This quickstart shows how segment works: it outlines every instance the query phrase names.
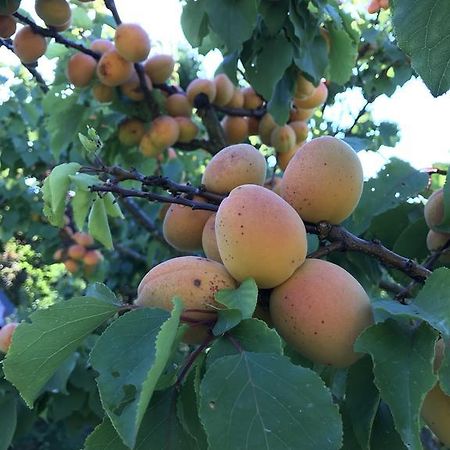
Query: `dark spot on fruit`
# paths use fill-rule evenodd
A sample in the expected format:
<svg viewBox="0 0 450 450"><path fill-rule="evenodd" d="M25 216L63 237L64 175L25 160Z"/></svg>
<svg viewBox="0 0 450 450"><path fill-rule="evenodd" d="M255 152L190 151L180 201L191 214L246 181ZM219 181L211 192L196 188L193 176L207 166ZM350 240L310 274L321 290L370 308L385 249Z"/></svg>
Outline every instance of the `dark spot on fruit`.
<svg viewBox="0 0 450 450"><path fill-rule="evenodd" d="M201 280L199 279L193 279L195 280L193 282L194 286L198 287L201 286Z"/></svg>

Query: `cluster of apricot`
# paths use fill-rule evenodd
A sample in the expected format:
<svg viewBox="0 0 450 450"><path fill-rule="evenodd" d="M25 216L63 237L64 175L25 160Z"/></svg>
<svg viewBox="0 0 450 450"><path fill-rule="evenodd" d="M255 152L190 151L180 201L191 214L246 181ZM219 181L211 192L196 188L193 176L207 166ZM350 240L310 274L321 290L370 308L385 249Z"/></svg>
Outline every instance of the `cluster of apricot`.
<svg viewBox="0 0 450 450"><path fill-rule="evenodd" d="M59 262L63 262L68 272L73 273L77 273L82 267L86 276L90 275L94 272L96 267L102 262L103 256L99 250L93 248L94 242L93 238L89 234L82 232L76 232L74 233L70 233L71 242L67 247L56 250L53 256L54 260ZM66 230L70 229L66 226Z"/></svg>

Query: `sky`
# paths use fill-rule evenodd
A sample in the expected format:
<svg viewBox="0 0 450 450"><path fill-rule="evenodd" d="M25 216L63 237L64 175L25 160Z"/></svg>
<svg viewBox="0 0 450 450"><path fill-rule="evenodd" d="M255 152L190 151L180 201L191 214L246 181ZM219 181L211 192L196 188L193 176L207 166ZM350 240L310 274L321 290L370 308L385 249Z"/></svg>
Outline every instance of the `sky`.
<svg viewBox="0 0 450 450"><path fill-rule="evenodd" d="M450 141L448 137L448 131L450 112L450 92L434 99L420 79L412 79L394 93L391 97L381 96L372 104L371 109L375 121L392 121L398 124L400 131L400 141L395 148L383 147L377 152L359 152L366 176L373 176L391 156L395 156L406 160L417 169L430 167L434 162L450 163ZM116 5L123 21L141 23L149 33L154 53L166 52L175 54L180 45L189 46L183 34L180 23L182 8L179 0L146 0L144 11L142 2L135 0L116 0ZM341 128L350 125L364 102L360 92L353 92L329 112L330 117L337 118L340 122ZM213 77L215 69L223 58L218 50L207 55L203 61L204 76ZM0 49L0 61L13 64L17 61L4 49ZM22 5L29 10L34 1L24 0ZM44 72L52 70L41 63L39 69Z"/></svg>

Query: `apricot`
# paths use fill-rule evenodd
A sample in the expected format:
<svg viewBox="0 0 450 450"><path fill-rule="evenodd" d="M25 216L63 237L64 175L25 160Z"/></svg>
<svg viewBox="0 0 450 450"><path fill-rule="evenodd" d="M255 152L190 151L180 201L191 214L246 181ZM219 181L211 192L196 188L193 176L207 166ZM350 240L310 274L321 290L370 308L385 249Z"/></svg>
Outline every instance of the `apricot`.
<svg viewBox="0 0 450 450"><path fill-rule="evenodd" d="M67 251L68 256L74 260L81 260L85 254L87 249L83 246L79 244L72 244L68 249L68 253Z"/></svg>
<svg viewBox="0 0 450 450"><path fill-rule="evenodd" d="M150 130L148 131L150 139L154 143L157 148L164 149L176 143L179 137L180 131L178 123L175 119L169 116L165 115L166 116L160 116L153 120L151 124Z"/></svg>
<svg viewBox="0 0 450 450"><path fill-rule="evenodd" d="M242 108L244 104L244 95L242 91L239 88L235 87L233 95L231 99L226 105L226 107L235 108Z"/></svg>
<svg viewBox="0 0 450 450"><path fill-rule="evenodd" d="M150 40L148 34L139 24L129 23L121 23L116 29L114 42L118 53L126 60L133 63L143 61L147 58L150 51Z"/></svg>
<svg viewBox="0 0 450 450"><path fill-rule="evenodd" d="M313 109L292 108L290 112L289 120L292 122L295 121L306 121L313 116L314 112L314 109ZM296 102L294 98L294 105L295 103Z"/></svg>
<svg viewBox="0 0 450 450"><path fill-rule="evenodd" d="M63 251L62 249L58 249L54 252L53 257L53 259L56 261L61 261L63 257Z"/></svg>
<svg viewBox="0 0 450 450"><path fill-rule="evenodd" d="M246 117L246 118L248 125L248 132L249 136L254 136L259 134L259 125L260 121L258 118L254 117L250 116L252 117Z"/></svg>
<svg viewBox="0 0 450 450"><path fill-rule="evenodd" d="M222 201L217 212L215 229L218 248L223 263L232 276L238 281L242 281L249 277L253 277L260 288L272 288L286 281L305 260L307 247L306 234L303 222L294 209L279 196L273 192L261 186L248 184L234 188L227 198Z"/></svg>
<svg viewBox="0 0 450 450"><path fill-rule="evenodd" d="M230 145L239 143L247 139L248 135L248 123L245 117L233 116L226 116L222 119L221 123L227 143Z"/></svg>
<svg viewBox="0 0 450 450"><path fill-rule="evenodd" d="M212 214L208 219L203 229L202 236L202 247L205 254L207 258L222 263L222 260L218 249L216 236L215 231L215 222L216 214Z"/></svg>
<svg viewBox="0 0 450 450"><path fill-rule="evenodd" d="M175 66L175 62L172 56L164 54L159 54L151 57L146 61L144 65L144 69L146 73L154 84L161 84L165 82L170 77L173 72Z"/></svg>
<svg viewBox="0 0 450 450"><path fill-rule="evenodd" d="M150 132L150 130L148 130L143 136L140 142L139 143L139 149L142 154L147 157L153 157L153 158L157 157L163 152L164 148L158 147L152 140L152 136Z"/></svg>
<svg viewBox="0 0 450 450"><path fill-rule="evenodd" d="M314 91L311 96L304 99L299 99L295 101L295 104L298 108L307 109L317 108L325 102L328 96L328 89L325 83L321 82L319 85Z"/></svg>
<svg viewBox="0 0 450 450"><path fill-rule="evenodd" d="M178 123L179 129L179 133L178 142L185 143L191 142L198 135L199 129L197 125L189 118L180 116L181 117L175 117L176 122Z"/></svg>
<svg viewBox="0 0 450 450"><path fill-rule="evenodd" d="M277 125L273 118L271 114L267 113L261 118L259 125L259 133L262 144L263 143L267 145L271 145L271 136L272 132L277 126Z"/></svg>
<svg viewBox="0 0 450 450"><path fill-rule="evenodd" d="M81 232L75 232L72 237L72 238L76 243L85 247L88 247L94 244L94 241L91 235L87 233Z"/></svg>
<svg viewBox="0 0 450 450"><path fill-rule="evenodd" d="M229 103L232 99L234 94L235 88L234 84L231 81L227 75L222 73L215 76L213 81L215 85L216 89L216 95L213 103L219 106L224 106Z"/></svg>
<svg viewBox="0 0 450 450"><path fill-rule="evenodd" d="M185 94L176 93L171 95L166 98L165 102L165 106L166 110L169 115L174 117L178 116L191 117L192 113L192 106Z"/></svg>
<svg viewBox="0 0 450 450"><path fill-rule="evenodd" d="M181 251L195 251L202 248L202 237L203 229L209 217L213 214L211 211L199 210L195 210L188 206L176 204L172 204L169 208L164 218L163 227L163 234L166 241L173 247ZM202 201L202 199L194 197L195 200Z"/></svg>
<svg viewBox="0 0 450 450"><path fill-rule="evenodd" d="M79 269L79 265L76 260L70 259L68 259L64 261L64 265L65 265L67 271L73 274L74 273L76 273Z"/></svg>
<svg viewBox="0 0 450 450"><path fill-rule="evenodd" d="M47 43L44 37L34 32L31 27L27 25L20 29L15 35L13 41L13 46L15 54L18 56L22 63L27 64L36 62L40 57L44 55L47 48Z"/></svg>
<svg viewBox="0 0 450 450"><path fill-rule="evenodd" d="M296 141L296 135L293 129L288 125L282 126L276 126L273 130L271 134L271 145L275 148L276 152L280 152L280 153L289 151L294 145Z"/></svg>
<svg viewBox="0 0 450 450"><path fill-rule="evenodd" d="M167 159L169 160L173 160L178 158L177 152L176 151L173 147L169 147L167 150ZM181 130L180 128L180 132L181 134Z"/></svg>
<svg viewBox="0 0 450 450"><path fill-rule="evenodd" d="M97 64L97 61L91 56L80 52L75 54L69 59L66 70L66 75L68 79L74 86L79 87L83 87L87 86L91 82L94 77L95 72Z"/></svg>
<svg viewBox="0 0 450 450"><path fill-rule="evenodd" d="M361 196L363 187L363 173L360 161L353 149L342 140L327 135L313 140L303 145L290 161L284 173L281 188L281 194L284 199L295 208L303 220L311 222L327 221L333 224L339 224L349 216L355 209Z"/></svg>
<svg viewBox="0 0 450 450"><path fill-rule="evenodd" d="M260 108L263 104L263 100L256 92L253 87L248 87L241 90L244 96L244 103L243 107L246 109L256 109Z"/></svg>
<svg viewBox="0 0 450 450"><path fill-rule="evenodd" d="M1 328L0 329L0 352L7 353L11 344L14 332L19 324L14 322L5 325Z"/></svg>
<svg viewBox="0 0 450 450"><path fill-rule="evenodd" d="M426 243L429 251L437 251L443 248L450 240L450 234L437 232L430 230L427 235ZM450 248L447 248L441 255L438 260L444 264L450 263Z"/></svg>
<svg viewBox="0 0 450 450"><path fill-rule="evenodd" d="M194 79L188 86L186 92L188 99L193 106L195 99L201 93L206 94L208 98L210 103L213 103L216 95L216 87L214 83L210 80L206 79Z"/></svg>
<svg viewBox="0 0 450 450"><path fill-rule="evenodd" d="M11 37L16 31L16 21L14 17L10 15L0 15L0 38L4 38L6 39Z"/></svg>
<svg viewBox="0 0 450 450"><path fill-rule="evenodd" d="M280 194L280 190L282 177L278 176L274 176L276 177L271 177L265 181L264 186L266 188L271 190L279 195Z"/></svg>
<svg viewBox="0 0 450 450"><path fill-rule="evenodd" d="M92 94L93 96L98 102L103 103L107 103L112 101L114 97L114 89L101 83L96 83L92 88Z"/></svg>
<svg viewBox="0 0 450 450"><path fill-rule="evenodd" d="M169 203L165 203L163 204L162 204L160 209L158 213L158 218L162 221L163 221L166 214L170 206L170 204Z"/></svg>
<svg viewBox="0 0 450 450"><path fill-rule="evenodd" d="M127 97L134 101L141 101L145 99L144 91L142 90L140 81L138 76L136 72L133 72L132 76L124 83L120 85L121 92ZM153 86L150 78L146 75L144 75L146 85L148 90L152 90Z"/></svg>
<svg viewBox="0 0 450 450"><path fill-rule="evenodd" d="M330 365L336 367L346 367L354 363L361 356L353 351L354 342L361 332L373 322L372 312L369 297L356 279L344 269L330 262L316 259L307 259L301 267L285 282L273 290L270 297L270 313L276 330L293 348L308 358L317 363Z"/></svg>
<svg viewBox="0 0 450 450"><path fill-rule="evenodd" d="M296 138L296 144L298 144L302 143L307 139L309 130L308 127L307 123L303 121L294 121L289 123L289 125L294 131Z"/></svg>
<svg viewBox="0 0 450 450"><path fill-rule="evenodd" d="M277 164L280 169L284 171L285 171L289 163L299 149L298 145L294 145L291 149L286 152L284 152L276 153ZM279 187L281 193L281 183Z"/></svg>
<svg viewBox="0 0 450 450"><path fill-rule="evenodd" d="M220 194L225 194L231 192L235 187L245 184L250 184L263 185L266 174L266 161L263 155L254 147L248 144L236 144L224 148L215 155L213 157L207 165L202 177L202 182L208 191Z"/></svg>
<svg viewBox="0 0 450 450"><path fill-rule="evenodd" d="M0 15L11 15L17 11L20 5L20 0L10 0L6 1L2 1L0 4Z"/></svg>
<svg viewBox="0 0 450 450"><path fill-rule="evenodd" d="M102 262L103 260L103 256L99 250L90 250L85 253L85 254L83 258L83 263L87 266L95 266Z"/></svg>
<svg viewBox="0 0 450 450"><path fill-rule="evenodd" d="M132 63L123 58L117 51L113 49L104 53L101 57L97 65L97 75L100 81L104 84L111 87L119 86L121 84L127 81L133 74L133 67Z"/></svg>
<svg viewBox="0 0 450 450"><path fill-rule="evenodd" d="M189 311L184 313L183 317L198 320L215 318L208 311L215 311L223 307L215 301L215 293L222 289L227 288L233 289L237 287L236 281L230 275L222 264L205 258L190 256L184 256L168 260L152 268L144 277L138 287L138 294L135 304L143 306L153 307L171 310L173 297L177 296L182 299L185 309L205 310L207 312Z"/></svg>
<svg viewBox="0 0 450 450"><path fill-rule="evenodd" d="M96 52L102 54L114 49L114 45L113 42L106 39L96 39L91 42L90 46L91 50Z"/></svg>
<svg viewBox="0 0 450 450"><path fill-rule="evenodd" d="M442 189L437 190L429 197L424 209L424 214L425 220L429 228L435 231L439 231L435 228L442 223L444 216L444 198L443 187Z"/></svg>
<svg viewBox="0 0 450 450"><path fill-rule="evenodd" d="M47 24L45 25L56 27L61 26L70 22L71 16L71 11L69 3L65 0L35 0L35 8L36 14Z"/></svg>
<svg viewBox="0 0 450 450"><path fill-rule="evenodd" d="M299 99L304 99L311 96L315 90L315 86L308 80L303 76L299 75L297 78L295 86L294 94L294 98Z"/></svg>
<svg viewBox="0 0 450 450"><path fill-rule="evenodd" d="M69 28L71 24L71 20L69 19L68 21L60 25L54 26L49 26L49 28L53 29L56 31L61 32L66 30L69 29Z"/></svg>
<svg viewBox="0 0 450 450"><path fill-rule="evenodd" d="M138 145L142 138L145 132L145 126L143 122L139 119L135 118L130 118L122 121L119 126L118 132L118 136L119 140L123 145L127 146L131 146Z"/></svg>

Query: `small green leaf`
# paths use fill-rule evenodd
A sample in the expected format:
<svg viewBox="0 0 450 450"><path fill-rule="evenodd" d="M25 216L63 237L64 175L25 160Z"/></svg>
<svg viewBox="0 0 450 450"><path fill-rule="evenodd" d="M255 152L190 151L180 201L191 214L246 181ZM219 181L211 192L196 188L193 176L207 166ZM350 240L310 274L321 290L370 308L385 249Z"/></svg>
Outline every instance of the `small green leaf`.
<svg viewBox="0 0 450 450"><path fill-rule="evenodd" d="M110 217L124 219L124 216L117 202L117 201L111 192L109 192L104 196L105 208L107 213Z"/></svg>
<svg viewBox="0 0 450 450"><path fill-rule="evenodd" d="M0 450L6 450L10 448L16 427L17 421L17 401L13 395L7 394L3 396L0 392Z"/></svg>
<svg viewBox="0 0 450 450"><path fill-rule="evenodd" d="M22 323L17 327L12 344L4 361L4 367L5 377L17 388L27 404L31 407L44 386L60 366L72 354L88 335L103 323L115 315L118 310L118 306L90 297L76 297L70 300L55 304L46 309L38 310L30 315L31 323Z"/></svg>
<svg viewBox="0 0 450 450"><path fill-rule="evenodd" d="M268 103L267 110L273 117L276 123L277 123L281 126L287 123L289 116L295 83L295 77L289 69L283 76L282 79L277 82L272 97Z"/></svg>
<svg viewBox="0 0 450 450"><path fill-rule="evenodd" d="M101 243L108 249L112 249L113 245L112 238L107 216L104 198L98 196L93 203L91 210L89 214L88 223L88 229L90 234L97 240Z"/></svg>
<svg viewBox="0 0 450 450"><path fill-rule="evenodd" d="M215 450L247 448L321 450L337 450L341 448L342 426L337 407L333 403L331 395L318 375L310 370L291 364L287 358L280 355L243 352L237 355L223 357L215 361L206 372L201 383L200 398L200 417L207 433L209 446Z"/></svg>
<svg viewBox="0 0 450 450"><path fill-rule="evenodd" d="M92 204L96 197L96 194L94 193L82 190L75 190L75 195L72 200L72 205L73 217L76 227L80 230L82 230L84 226L87 217Z"/></svg>

